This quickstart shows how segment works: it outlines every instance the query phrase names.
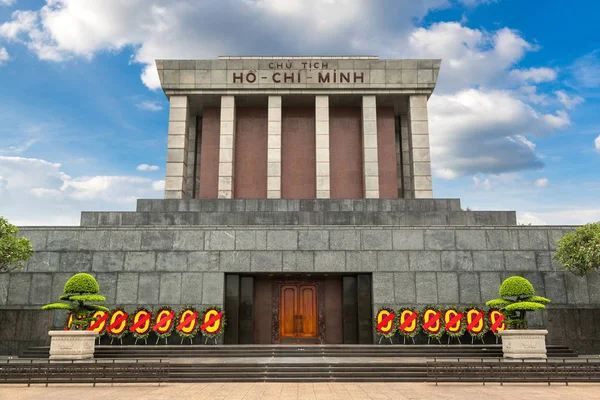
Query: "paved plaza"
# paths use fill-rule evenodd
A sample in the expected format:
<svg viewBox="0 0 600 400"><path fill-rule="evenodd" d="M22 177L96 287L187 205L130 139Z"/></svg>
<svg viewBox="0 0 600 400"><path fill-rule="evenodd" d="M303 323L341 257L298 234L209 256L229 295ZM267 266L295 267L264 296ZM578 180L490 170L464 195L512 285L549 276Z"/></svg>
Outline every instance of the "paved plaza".
<svg viewBox="0 0 600 400"><path fill-rule="evenodd" d="M148 399L175 400L184 399L236 400L256 400L283 399L287 400L334 399L395 399L399 400L444 399L484 399L505 400L526 399L530 400L575 399L594 399L600 397L600 384L571 384L567 386L560 384L510 384L502 386L494 384L484 386L480 384L445 384L437 386L425 383L189 383L174 383L163 385L130 384L124 385L99 385L95 387L88 385L61 385L26 387L22 385L6 385L0 387L0 400L23 400L28 399L59 400L75 398L80 400L121 399Z"/></svg>

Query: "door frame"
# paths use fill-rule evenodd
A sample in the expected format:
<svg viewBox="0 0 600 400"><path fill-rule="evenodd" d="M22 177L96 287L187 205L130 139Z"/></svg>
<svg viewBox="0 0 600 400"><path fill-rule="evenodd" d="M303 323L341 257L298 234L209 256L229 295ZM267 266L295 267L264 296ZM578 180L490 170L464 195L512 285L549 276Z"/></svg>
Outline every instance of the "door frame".
<svg viewBox="0 0 600 400"><path fill-rule="evenodd" d="M280 344L279 330L280 328L280 319L279 312L281 287L285 285L312 285L316 286L317 294L317 323L318 329L317 344L325 344L325 306L324 302L325 298L325 286L321 280L298 279L290 278L292 279L278 279L274 280L272 302L272 344Z"/></svg>

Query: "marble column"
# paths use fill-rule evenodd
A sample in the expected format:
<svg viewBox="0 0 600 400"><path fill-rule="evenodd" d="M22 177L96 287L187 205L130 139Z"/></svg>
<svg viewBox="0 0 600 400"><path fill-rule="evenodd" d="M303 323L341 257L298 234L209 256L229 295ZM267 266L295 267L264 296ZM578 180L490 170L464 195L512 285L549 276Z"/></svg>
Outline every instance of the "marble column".
<svg viewBox="0 0 600 400"><path fill-rule="evenodd" d="M330 198L330 165L329 132L329 97L326 95L317 95L315 98L315 118L316 164L316 198Z"/></svg>
<svg viewBox="0 0 600 400"><path fill-rule="evenodd" d="M221 96L220 123L219 154L218 187L218 198L230 199L234 198L234 171L235 153L234 149L235 141L235 96Z"/></svg>
<svg viewBox="0 0 600 400"><path fill-rule="evenodd" d="M409 134L411 153L411 168L414 194L414 198L432 198L432 187L430 157L430 149L428 125L427 95L411 95L409 98L409 105L408 109L409 117Z"/></svg>
<svg viewBox="0 0 600 400"><path fill-rule="evenodd" d="M188 153L188 142L190 113L189 106L189 100L187 96L170 96L170 107L168 133L168 144L164 199L184 199L189 198L187 181Z"/></svg>
<svg viewBox="0 0 600 400"><path fill-rule="evenodd" d="M273 198L277 199L281 198L281 142L281 130L282 100L281 96L268 96L268 151L267 158L268 162L267 169L267 198Z"/></svg>
<svg viewBox="0 0 600 400"><path fill-rule="evenodd" d="M379 198L379 173L377 131L377 121L376 96L372 95L362 95L362 130L363 164L363 190L364 198Z"/></svg>

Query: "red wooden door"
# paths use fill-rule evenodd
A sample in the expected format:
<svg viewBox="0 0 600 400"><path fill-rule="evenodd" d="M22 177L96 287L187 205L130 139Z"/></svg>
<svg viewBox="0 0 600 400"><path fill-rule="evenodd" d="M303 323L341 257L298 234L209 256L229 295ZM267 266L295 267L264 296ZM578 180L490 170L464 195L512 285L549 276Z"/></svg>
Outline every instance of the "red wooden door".
<svg viewBox="0 0 600 400"><path fill-rule="evenodd" d="M299 343L306 344L317 342L318 332L317 293L315 285L282 285L280 292L280 343L285 344Z"/></svg>

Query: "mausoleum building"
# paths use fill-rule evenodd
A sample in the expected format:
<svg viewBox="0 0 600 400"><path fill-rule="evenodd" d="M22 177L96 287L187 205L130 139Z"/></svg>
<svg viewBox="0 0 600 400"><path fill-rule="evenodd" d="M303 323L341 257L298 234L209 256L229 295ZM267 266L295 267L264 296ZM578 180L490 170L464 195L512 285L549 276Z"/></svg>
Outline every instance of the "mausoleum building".
<svg viewBox="0 0 600 400"><path fill-rule="evenodd" d="M465 211L458 200L433 197L427 103L434 90L440 68L440 60L384 60L371 56L349 57L220 57L215 60L160 60L156 62L163 91L170 102L164 199L140 199L134 212L82 212L80 227L23 227L20 234L31 239L36 252L24 271L0 277L0 319L0 353L15 354L32 345L47 343L47 328L64 326L64 314L39 311L40 306L59 297L64 283L75 272L88 272L96 277L110 307L120 305L131 311L139 306L221 306L229 320L222 341L226 344L369 344L376 343L373 318L379 307L480 305L497 296L501 281L515 274L530 279L538 294L552 299L552 304L529 324L549 328L548 344L566 344L582 352L600 349L600 281L597 276L575 277L551 259L558 239L573 226L518 226L515 211Z"/></svg>

